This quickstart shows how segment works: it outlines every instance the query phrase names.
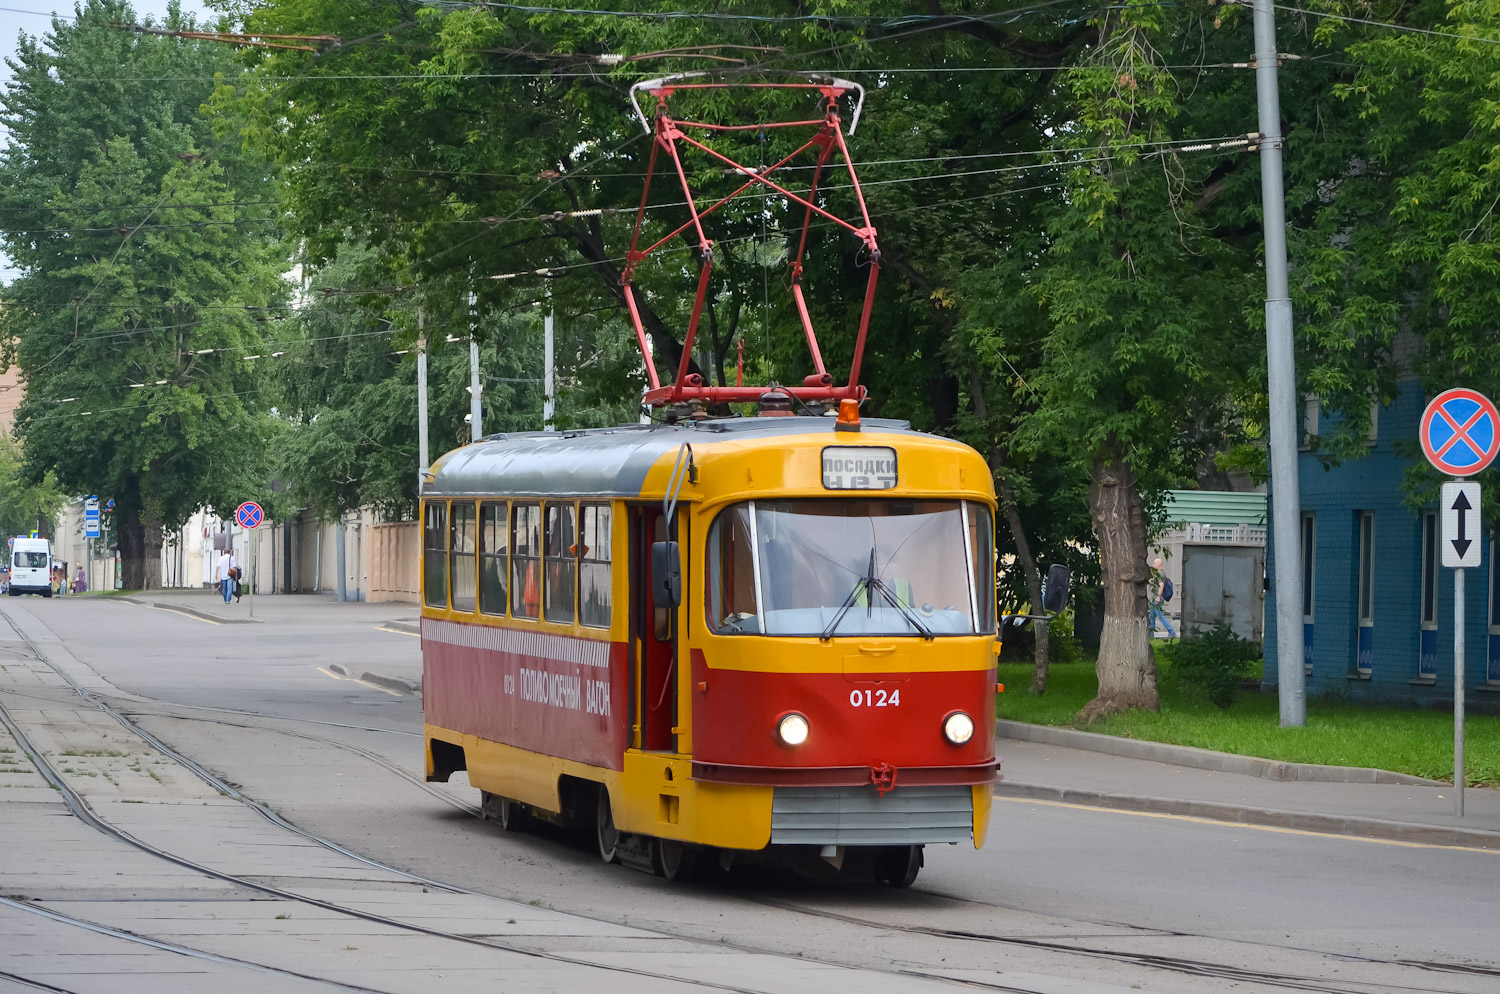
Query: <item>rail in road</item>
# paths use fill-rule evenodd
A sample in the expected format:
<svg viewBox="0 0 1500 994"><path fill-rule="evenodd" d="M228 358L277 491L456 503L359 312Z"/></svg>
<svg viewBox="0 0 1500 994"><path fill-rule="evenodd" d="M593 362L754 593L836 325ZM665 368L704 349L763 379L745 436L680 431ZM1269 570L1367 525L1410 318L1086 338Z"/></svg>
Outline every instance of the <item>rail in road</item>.
<svg viewBox="0 0 1500 994"><path fill-rule="evenodd" d="M881 977L895 985L930 982L1036 994L1057 990L1055 985L951 976L936 965L949 946L981 944L998 949L1024 949L1115 964L1149 975L1239 985L1241 989L1290 989L1346 994L1367 994L1394 989L1421 991L1490 990L1500 971L1464 964L1358 956L1336 956L1341 968L1325 972L1254 968L1233 960L1255 960L1257 947L1284 953L1285 948L1245 939L1232 957L1183 956L1110 947L1131 940L1199 939L1186 933L1099 921L1092 933L1050 938L911 921L897 902L884 909L851 910L838 900L792 899L756 885L727 889L716 897L729 904L756 905L877 935L900 933L922 937L933 950L922 967L863 966L864 978ZM476 891L374 859L305 829L253 799L225 779L144 728L135 718L161 718L272 732L347 751L476 818L479 809L449 797L373 751L325 735L267 724L309 720L232 708L212 708L106 694L82 685L52 661L16 620L0 610L36 661L61 683L56 688L119 725L155 753L252 810L276 830L314 844L342 859L438 893L486 897ZM96 831L165 863L270 897L437 941L544 960L562 967L637 977L661 984L684 983L716 990L758 992L777 986L757 987L742 981L716 981L688 971L604 966L594 960L444 928L304 893L294 884L271 884L243 873L229 872L133 835L90 806L86 791L78 790L0 701L0 721L76 816ZM200 956L234 969L250 969L345 990L385 990L329 976L223 954L128 931L35 903L6 899L3 907L47 918L52 923L151 946L184 956ZM1396 971L1401 981L1351 978L1348 968L1362 965ZM352 723L316 721L320 725L410 736L403 730ZM743 942L715 943L716 949L764 955L748 935ZM992 908L997 912L1015 910L962 897L927 894L926 898ZM796 957L801 962L838 970L851 965L836 957ZM45 982L34 983L17 974L6 978L44 990L68 990ZM654 937L702 943L693 936L656 930ZM595 865L593 871L604 875L630 872ZM1449 979L1440 986L1431 986L1439 974Z"/></svg>

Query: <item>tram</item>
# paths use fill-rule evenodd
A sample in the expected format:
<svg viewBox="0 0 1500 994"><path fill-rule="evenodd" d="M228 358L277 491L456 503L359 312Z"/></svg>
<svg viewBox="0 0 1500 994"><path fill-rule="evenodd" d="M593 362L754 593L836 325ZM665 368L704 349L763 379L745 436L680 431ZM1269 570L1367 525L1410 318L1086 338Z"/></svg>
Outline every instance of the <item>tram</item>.
<svg viewBox="0 0 1500 994"><path fill-rule="evenodd" d="M865 95L858 84L825 76L770 83L721 82L689 74L634 84L631 102L654 142L621 286L647 373L643 405L661 410L663 422L593 430L493 436L446 454L423 480L422 622L427 777L442 782L461 770L482 793L484 811L508 830L533 817L588 830L603 857L678 878L711 861L778 860L810 875L868 873L901 887L915 880L928 844L984 844L998 764L994 751L997 652L992 473L974 449L891 420L861 419L860 366L880 268L879 243L846 146L842 117L852 102L851 135ZM798 385L708 384L690 365L715 256L703 219L755 187L805 214L790 273L791 297L807 341L811 370ZM800 280L812 219L858 242L869 273L847 381L838 386L824 364ZM674 380L660 380L632 283L637 266L680 236L691 237L702 266ZM817 119L723 124L674 116L668 101L734 86L756 95L774 88L822 100ZM751 168L728 157L729 141L765 128L809 129L802 148L771 165ZM650 183L659 159L670 163L688 221L647 238ZM682 163L688 151L714 160L695 176L732 176L743 185L700 211ZM857 218L834 214L818 185L838 157ZM804 194L780 184L779 171L803 152L816 159ZM722 417L738 403L755 405L755 416ZM641 96L656 101L651 118L640 107Z"/></svg>
<svg viewBox="0 0 1500 994"><path fill-rule="evenodd" d="M851 403L840 417L747 417L569 432L498 435L451 452L436 463L423 489L422 630L427 778L441 782L460 770L482 791L484 812L510 829L528 815L593 830L601 855L679 878L699 859L777 858L810 872L865 860L881 880L908 885L921 865L925 844L983 844L998 767L994 752L996 642L992 475L979 454L961 443L913 431L902 422L858 418Z"/></svg>

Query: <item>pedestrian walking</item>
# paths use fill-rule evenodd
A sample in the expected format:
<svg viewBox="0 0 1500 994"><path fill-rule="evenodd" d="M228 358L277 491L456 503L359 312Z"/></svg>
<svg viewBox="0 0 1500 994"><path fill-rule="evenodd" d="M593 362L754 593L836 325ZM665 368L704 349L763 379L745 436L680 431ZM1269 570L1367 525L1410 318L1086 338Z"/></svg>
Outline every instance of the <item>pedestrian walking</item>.
<svg viewBox="0 0 1500 994"><path fill-rule="evenodd" d="M1151 634L1155 636L1158 620L1165 629L1169 638L1177 638L1177 633L1167 617L1165 606L1172 598L1174 591L1171 580L1163 574L1164 560L1159 557L1153 561L1149 583L1149 597L1150 601L1149 620Z"/></svg>
<svg viewBox="0 0 1500 994"><path fill-rule="evenodd" d="M86 592L88 588L87 580L85 574L84 568L79 566L73 581L72 592L76 594Z"/></svg>
<svg viewBox="0 0 1500 994"><path fill-rule="evenodd" d="M224 603L229 604L234 591L235 583L234 572L237 568L230 550L226 549L218 559L215 570L215 580L219 584Z"/></svg>

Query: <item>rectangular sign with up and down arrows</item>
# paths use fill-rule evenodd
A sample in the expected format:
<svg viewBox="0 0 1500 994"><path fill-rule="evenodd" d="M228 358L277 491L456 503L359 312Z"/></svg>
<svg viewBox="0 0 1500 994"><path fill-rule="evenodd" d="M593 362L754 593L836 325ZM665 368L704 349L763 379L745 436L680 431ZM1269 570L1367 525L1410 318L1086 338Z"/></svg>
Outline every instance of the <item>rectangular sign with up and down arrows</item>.
<svg viewBox="0 0 1500 994"><path fill-rule="evenodd" d="M1481 562L1480 521L1480 484L1472 481L1449 481L1441 487L1441 563L1444 568L1478 568Z"/></svg>

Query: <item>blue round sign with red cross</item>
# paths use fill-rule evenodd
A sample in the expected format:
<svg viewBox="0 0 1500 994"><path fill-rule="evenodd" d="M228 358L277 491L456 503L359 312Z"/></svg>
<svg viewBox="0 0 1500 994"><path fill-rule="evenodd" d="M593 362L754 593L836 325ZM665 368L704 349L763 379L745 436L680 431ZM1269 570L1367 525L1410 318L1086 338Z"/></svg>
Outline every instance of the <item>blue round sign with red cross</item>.
<svg viewBox="0 0 1500 994"><path fill-rule="evenodd" d="M259 526L263 520L263 510L257 502L248 501L239 505L235 512L236 520L241 526L247 529L253 529Z"/></svg>
<svg viewBox="0 0 1500 994"><path fill-rule="evenodd" d="M1474 475L1488 467L1500 451L1500 412L1487 396L1466 388L1454 388L1441 393L1428 404L1422 416L1419 435L1422 448L1429 462L1440 471L1451 476L1462 477Z"/></svg>

